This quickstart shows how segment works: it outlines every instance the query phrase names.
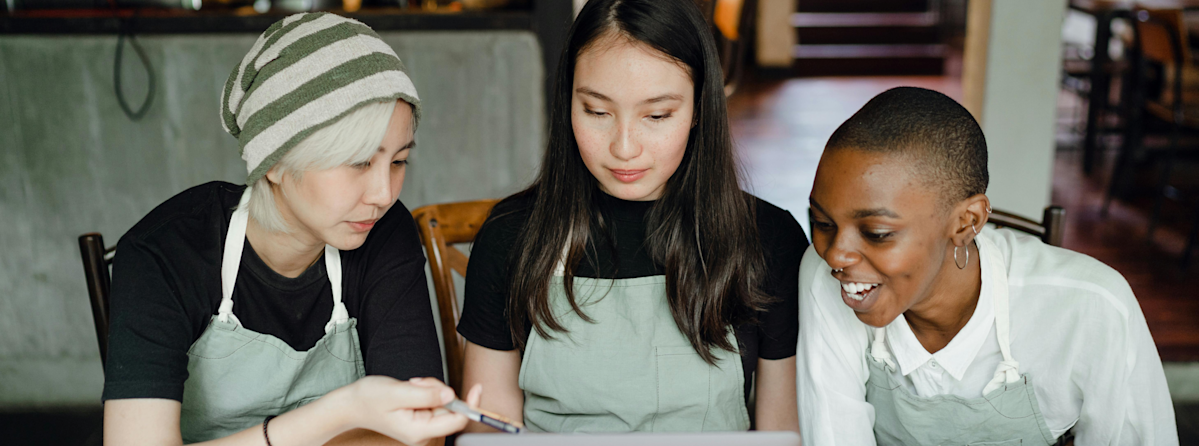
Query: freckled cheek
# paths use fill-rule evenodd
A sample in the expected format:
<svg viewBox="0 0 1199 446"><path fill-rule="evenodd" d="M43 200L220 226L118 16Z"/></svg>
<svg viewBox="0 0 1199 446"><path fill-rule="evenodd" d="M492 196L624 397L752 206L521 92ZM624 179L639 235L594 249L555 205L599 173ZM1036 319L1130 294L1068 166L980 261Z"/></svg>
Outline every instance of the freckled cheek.
<svg viewBox="0 0 1199 446"><path fill-rule="evenodd" d="M659 164L670 167L669 171L671 175L681 162L686 150L687 145L689 138L689 127L685 126L679 128L675 128L670 131L659 134L647 135L646 140L652 151L655 161Z"/></svg>

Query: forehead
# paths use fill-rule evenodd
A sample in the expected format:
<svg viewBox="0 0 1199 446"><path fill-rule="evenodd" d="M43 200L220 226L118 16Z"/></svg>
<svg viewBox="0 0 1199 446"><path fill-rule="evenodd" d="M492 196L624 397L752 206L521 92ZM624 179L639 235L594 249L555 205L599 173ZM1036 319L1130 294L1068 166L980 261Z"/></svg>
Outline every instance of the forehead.
<svg viewBox="0 0 1199 446"><path fill-rule="evenodd" d="M674 93L690 97L693 93L693 83L686 65L643 43L624 37L608 35L598 39L582 51L577 58L574 75L574 88L586 87L600 92L616 101L629 100L640 100L665 93Z"/></svg>
<svg viewBox="0 0 1199 446"><path fill-rule="evenodd" d="M928 183L919 177L913 161L903 156L846 148L825 150L819 163L813 187L811 198L834 217L849 215L858 210L886 208L905 218L918 214L931 213L936 207L938 194Z"/></svg>

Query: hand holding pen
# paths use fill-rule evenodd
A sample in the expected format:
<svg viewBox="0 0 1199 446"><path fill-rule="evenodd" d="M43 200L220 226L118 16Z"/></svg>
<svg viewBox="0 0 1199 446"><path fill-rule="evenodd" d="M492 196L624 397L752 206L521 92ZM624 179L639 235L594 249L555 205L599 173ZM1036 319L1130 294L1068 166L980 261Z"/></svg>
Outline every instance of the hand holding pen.
<svg viewBox="0 0 1199 446"><path fill-rule="evenodd" d="M414 378L408 381L401 381L381 376L368 376L360 379L345 389L353 396L353 403L345 406L355 413L348 414L358 427L377 432L412 446L424 445L434 438L442 437L461 431L468 424L468 418L445 409L443 405L456 400L454 390L435 378ZM481 386L475 386L467 394L466 401L476 406L481 398Z"/></svg>

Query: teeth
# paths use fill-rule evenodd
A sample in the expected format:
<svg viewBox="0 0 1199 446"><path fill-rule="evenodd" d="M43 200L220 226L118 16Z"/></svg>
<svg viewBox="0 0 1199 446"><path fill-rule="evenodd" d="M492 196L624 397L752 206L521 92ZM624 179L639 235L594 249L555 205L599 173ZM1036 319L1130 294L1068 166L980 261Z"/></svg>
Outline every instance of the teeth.
<svg viewBox="0 0 1199 446"><path fill-rule="evenodd" d="M853 295L857 295L865 291L873 288L879 285L877 284L859 283L853 282L848 283L842 283L841 285L844 291L848 294ZM861 300L858 296L852 296L856 299Z"/></svg>

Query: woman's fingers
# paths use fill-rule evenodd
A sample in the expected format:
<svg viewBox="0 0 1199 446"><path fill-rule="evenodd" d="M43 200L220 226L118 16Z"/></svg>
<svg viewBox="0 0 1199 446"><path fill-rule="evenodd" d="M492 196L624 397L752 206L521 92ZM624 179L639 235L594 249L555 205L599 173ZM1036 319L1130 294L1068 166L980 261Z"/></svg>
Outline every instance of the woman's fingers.
<svg viewBox="0 0 1199 446"><path fill-rule="evenodd" d="M424 428L430 437L439 437L449 435L460 431L466 426L468 419L461 415L447 411L440 411L438 412L430 412L431 417L423 421Z"/></svg>
<svg viewBox="0 0 1199 446"><path fill-rule="evenodd" d="M479 407L481 401L482 385L480 384L475 384L467 393L466 401L468 405L475 408Z"/></svg>
<svg viewBox="0 0 1199 446"><path fill-rule="evenodd" d="M418 409L427 409L441 406L453 400L455 396L453 390L446 385L438 383L436 385L424 386L432 380L422 380L420 385L399 382L392 387L391 396L397 408Z"/></svg>

